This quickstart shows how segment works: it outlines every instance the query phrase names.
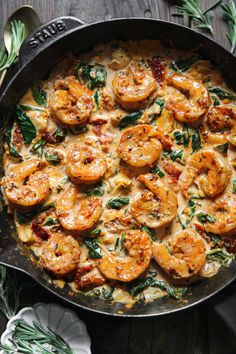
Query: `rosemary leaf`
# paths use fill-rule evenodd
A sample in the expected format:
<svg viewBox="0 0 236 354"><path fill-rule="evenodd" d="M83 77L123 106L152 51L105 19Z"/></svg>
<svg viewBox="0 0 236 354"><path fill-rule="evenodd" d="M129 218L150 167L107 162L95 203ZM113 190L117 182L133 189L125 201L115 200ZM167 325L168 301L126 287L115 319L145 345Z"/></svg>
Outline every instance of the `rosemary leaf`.
<svg viewBox="0 0 236 354"><path fill-rule="evenodd" d="M229 0L228 4L222 4L223 14L228 24L229 32L228 30L227 36L231 44L231 50L232 54L235 50L236 46L236 8L235 1L233 0Z"/></svg>

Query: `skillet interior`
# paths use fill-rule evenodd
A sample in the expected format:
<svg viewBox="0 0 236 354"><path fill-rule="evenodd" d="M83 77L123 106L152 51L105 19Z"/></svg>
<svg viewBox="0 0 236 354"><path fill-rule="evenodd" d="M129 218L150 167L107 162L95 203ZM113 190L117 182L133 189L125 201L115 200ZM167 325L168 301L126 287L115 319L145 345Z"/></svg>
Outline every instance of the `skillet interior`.
<svg viewBox="0 0 236 354"><path fill-rule="evenodd" d="M16 103L32 82L43 77L55 64L71 51L78 53L89 51L96 43L108 41L112 39L137 39L146 38L163 40L168 46L173 45L178 48L187 49L198 47L201 53L207 58L213 61L223 72L232 85L236 90L236 72L234 71L235 57L207 37L189 29L175 24L162 21L146 19L118 19L84 26L70 30L60 38L55 40L47 47L37 49L37 55L33 52L26 52L24 46L22 54L27 60L26 64L21 67L16 75L9 83L0 99L0 110L2 118L1 128L11 122L11 112ZM74 297L68 295L66 291L58 288L53 285L46 273L35 267L33 263L29 258L29 251L16 241L16 229L11 219L4 209L0 216L0 263L5 264L24 271L29 274L37 281L55 294L76 305L97 312L119 316L153 316L177 311L196 304L211 296L223 288L236 278L236 260L232 263L230 267L221 269L213 278L203 280L193 285L192 294L179 301L166 297L160 299L154 302L146 304L137 304L129 310L121 304L113 304L107 303L100 299L81 296ZM0 153L2 157L2 141L1 140Z"/></svg>

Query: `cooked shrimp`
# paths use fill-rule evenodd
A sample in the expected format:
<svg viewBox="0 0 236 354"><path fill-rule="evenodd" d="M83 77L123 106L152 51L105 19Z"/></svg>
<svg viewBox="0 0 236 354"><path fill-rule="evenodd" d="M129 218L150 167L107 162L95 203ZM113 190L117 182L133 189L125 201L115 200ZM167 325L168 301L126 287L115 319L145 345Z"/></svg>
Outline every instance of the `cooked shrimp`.
<svg viewBox="0 0 236 354"><path fill-rule="evenodd" d="M172 111L175 118L182 122L193 122L197 120L203 116L206 112L210 104L209 93L204 84L199 81L192 79L185 75L181 74L174 74L166 81L169 85L174 87L182 93L182 95L176 95L176 98L170 98L166 104L166 108Z"/></svg>
<svg viewBox="0 0 236 354"><path fill-rule="evenodd" d="M62 193L58 199L56 205L56 213L60 223L66 230L83 231L89 229L96 223L100 216L102 211L101 200L98 198L93 196L83 199L79 200L78 205L76 205L77 200L79 197L76 187L72 185Z"/></svg>
<svg viewBox="0 0 236 354"><path fill-rule="evenodd" d="M157 84L152 74L151 70L148 70L144 65L136 63L132 63L124 70L120 71L115 74L112 84L114 93L116 97L116 99L121 105L124 109L133 110L143 108L147 103L149 98L155 90L157 88Z"/></svg>
<svg viewBox="0 0 236 354"><path fill-rule="evenodd" d="M209 208L209 214L214 216L217 220L215 222L209 223L204 224L205 229L207 232L211 232L217 234L223 234L228 233L232 231L235 231L236 227L236 197L233 193L232 195L225 195L222 197L215 200Z"/></svg>
<svg viewBox="0 0 236 354"><path fill-rule="evenodd" d="M210 197L214 197L219 194L223 192L227 185L229 181L231 175L231 171L230 167L228 163L221 155L222 154L212 151L206 150L204 151L200 151L196 153L190 157L184 170L180 177L180 187L185 198L189 198L188 191L190 186L198 181L201 188L205 195Z"/></svg>
<svg viewBox="0 0 236 354"><path fill-rule="evenodd" d="M127 232L123 241L123 245L128 255L119 253L116 251L110 252L103 246L103 256L98 262L98 267L101 272L106 278L114 280L118 280L123 282L127 282L131 281L135 279L145 271L149 265L152 254L151 243L149 235L144 231L136 230L132 230Z"/></svg>
<svg viewBox="0 0 236 354"><path fill-rule="evenodd" d="M159 137L158 132L155 128L149 125L144 124L142 125L138 125L134 127L131 127L125 130L120 139L117 151L120 158L122 159L130 165L137 167L150 166L158 159L162 150L162 146L158 138Z"/></svg>
<svg viewBox="0 0 236 354"><path fill-rule="evenodd" d="M106 161L105 157L98 146L93 146L92 144L80 143L69 145L67 152L67 157L66 162L67 172L71 179L76 183L95 183L106 173L107 167Z"/></svg>
<svg viewBox="0 0 236 354"><path fill-rule="evenodd" d="M205 131L205 137L208 143L221 143L229 142L235 146L236 144L235 138L236 132L236 110L234 107L226 106L219 106L217 107L213 107L208 113L207 117L207 121L210 131Z"/></svg>
<svg viewBox="0 0 236 354"><path fill-rule="evenodd" d="M205 251L205 245L203 240L197 237L193 231L188 230L184 230L179 232L175 235L174 239L169 240L166 244L162 243L154 243L152 247L153 251L153 256L156 261L165 272L169 274L175 278L187 278L191 277L196 274L201 270L205 263L206 258Z"/></svg>
<svg viewBox="0 0 236 354"><path fill-rule="evenodd" d="M42 247L42 252L40 256L40 264L49 271L57 275L65 275L75 270L79 262L80 258L80 247L78 242L71 236L64 236L58 233L54 233Z"/></svg>
<svg viewBox="0 0 236 354"><path fill-rule="evenodd" d="M176 194L171 190L170 186L165 183L159 176L148 173L149 174L144 175L140 175L138 178L139 181L144 183L151 192L144 191L140 197L133 202L131 208L131 212L134 217L140 224L145 225L152 228L157 228L166 224L172 221L176 215L178 203Z"/></svg>
<svg viewBox="0 0 236 354"><path fill-rule="evenodd" d="M92 112L93 108L92 91L87 88L79 82L73 77L68 77L67 79L61 80L56 83L56 87L54 93L51 104L52 110L56 117L59 121L65 124L72 125L79 125L85 123L89 118Z"/></svg>
<svg viewBox="0 0 236 354"><path fill-rule="evenodd" d="M230 132L233 128L235 132L236 130L236 111L233 107L225 106L220 106L216 107L213 107L208 113L207 118L207 122L211 131L214 132Z"/></svg>
<svg viewBox="0 0 236 354"><path fill-rule="evenodd" d="M3 179L2 182L5 194L8 200L16 206L21 207L32 207L42 202L47 196L49 192L49 177L47 173L40 171L45 164L38 158L32 158L34 159L27 160L17 165L13 166Z"/></svg>

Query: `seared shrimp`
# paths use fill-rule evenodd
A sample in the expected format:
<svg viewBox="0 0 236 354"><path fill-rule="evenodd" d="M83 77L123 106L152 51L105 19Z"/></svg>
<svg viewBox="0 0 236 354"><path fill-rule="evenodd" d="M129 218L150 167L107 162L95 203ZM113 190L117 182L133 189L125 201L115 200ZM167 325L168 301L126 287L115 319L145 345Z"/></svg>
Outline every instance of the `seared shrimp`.
<svg viewBox="0 0 236 354"><path fill-rule="evenodd" d="M166 108L172 111L175 118L182 122L193 122L197 120L203 116L206 112L210 104L209 93L204 84L199 81L192 79L185 75L181 74L174 74L167 81L169 85L174 87L182 93L182 95L175 98L170 98L166 104Z"/></svg>
<svg viewBox="0 0 236 354"><path fill-rule="evenodd" d="M152 247L153 251L153 256L156 261L164 271L175 278L187 278L191 277L196 274L201 270L205 263L206 258L205 251L206 251L204 241L196 236L195 232L188 230L184 230L177 233L174 237L174 239L169 240L166 244L162 243L154 243Z"/></svg>
<svg viewBox="0 0 236 354"><path fill-rule="evenodd" d="M10 170L2 180L2 185L4 189L5 194L8 200L16 206L21 207L32 207L42 202L47 196L49 192L49 178L47 173L40 171L44 165L42 161L37 158L32 158L34 159L27 160L17 165L12 167ZM28 180L25 182L26 178Z"/></svg>
<svg viewBox="0 0 236 354"><path fill-rule="evenodd" d="M58 199L56 205L56 213L60 223L64 228L68 230L79 231L83 231L89 229L96 223L100 216L102 211L101 200L98 198L93 196L83 199L79 200L78 205L76 204L78 197L78 193L76 187L72 185L62 193Z"/></svg>
<svg viewBox="0 0 236 354"><path fill-rule="evenodd" d="M210 131L204 132L205 138L209 143L220 143L231 142L235 147L236 143L236 109L232 107L228 106L220 106L216 107L213 107L208 113L207 117L207 121Z"/></svg>
<svg viewBox="0 0 236 354"><path fill-rule="evenodd" d="M65 124L72 125L77 125L85 123L89 118L92 112L93 108L92 91L87 88L79 82L73 77L68 77L67 79L61 80L56 83L56 87L54 93L51 104L52 110L59 121Z"/></svg>
<svg viewBox="0 0 236 354"><path fill-rule="evenodd" d="M233 193L232 195L224 195L223 197L219 198L212 203L212 206L209 207L209 214L213 215L216 219L216 221L211 223L207 222L209 223L204 224L205 229L207 232L211 232L217 234L225 234L235 230L236 228L236 197Z"/></svg>
<svg viewBox="0 0 236 354"><path fill-rule="evenodd" d="M40 264L49 271L57 275L65 275L75 270L79 262L80 258L80 247L78 242L71 236L64 236L58 233L54 233L42 247L42 252L40 256Z"/></svg>
<svg viewBox="0 0 236 354"><path fill-rule="evenodd" d="M120 139L117 151L120 158L122 159L130 165L137 167L150 166L158 159L162 150L162 145L158 139L158 135L157 130L153 127L149 125L144 124L142 125L138 125L134 127L131 127L125 130Z"/></svg>
<svg viewBox="0 0 236 354"><path fill-rule="evenodd" d="M125 109L132 110L139 109L144 107L148 101L148 99L155 90L157 88L157 84L152 74L151 70L149 70L143 65L136 63L132 63L124 70L120 71L115 74L112 84L113 86L113 90L117 100L121 105Z"/></svg>
<svg viewBox="0 0 236 354"><path fill-rule="evenodd" d="M92 183L96 182L106 173L107 167L106 160L99 148L90 144L81 143L77 143L69 146L67 150L67 157L66 162L67 172L71 179L76 183Z"/></svg>
<svg viewBox="0 0 236 354"><path fill-rule="evenodd" d="M148 173L144 175L139 175L138 180L146 185L146 186L151 192L144 191L140 197L133 202L131 208L131 212L134 217L140 224L145 225L151 228L157 228L162 226L172 221L176 215L178 203L176 194L171 190L170 186L165 183L159 176Z"/></svg>
<svg viewBox="0 0 236 354"><path fill-rule="evenodd" d="M199 176L198 180L200 187L206 196L213 197L223 192L227 185L229 181L231 175L231 171L230 167L228 163L221 155L222 154L212 151L206 150L204 151L200 151L196 153L190 157L184 170L180 177L180 187L185 198L189 198L188 191L191 185L195 183L198 176Z"/></svg>
<svg viewBox="0 0 236 354"><path fill-rule="evenodd" d="M98 262L98 267L101 272L106 278L114 280L118 280L123 282L127 282L131 281L135 279L145 271L149 265L152 254L151 243L149 235L144 231L136 230L132 230L127 232L123 241L123 245L128 255L124 254L121 254L116 251L110 252L103 246L103 256Z"/></svg>

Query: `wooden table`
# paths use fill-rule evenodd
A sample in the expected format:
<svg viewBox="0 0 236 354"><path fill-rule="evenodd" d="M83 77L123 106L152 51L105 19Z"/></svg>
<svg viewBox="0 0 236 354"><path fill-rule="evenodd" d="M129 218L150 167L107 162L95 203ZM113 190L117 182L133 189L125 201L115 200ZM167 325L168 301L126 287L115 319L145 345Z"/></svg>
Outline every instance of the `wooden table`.
<svg viewBox="0 0 236 354"><path fill-rule="evenodd" d="M93 354L175 354L231 354L236 353L236 339L213 309L213 304L220 301L232 291L232 286L209 302L184 312L157 318L131 319L121 319L95 315L78 309L79 316L86 322L89 333L92 339L92 350ZM76 16L87 23L118 17L141 16L170 20L187 25L189 21L170 16L174 11L174 6L169 1L161 0L27 0L0 0L0 38L2 35L3 25L12 12L25 3L32 5L37 11L43 23L53 18L64 15ZM229 43L225 34L227 29L219 7L214 12L213 26L215 39L228 49ZM58 299L36 285L33 297L29 294L32 304L38 301L50 302L59 302ZM202 7L206 8L213 4L215 0L201 0ZM6 322L0 314L0 332L4 331Z"/></svg>

